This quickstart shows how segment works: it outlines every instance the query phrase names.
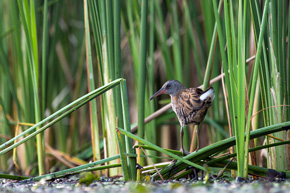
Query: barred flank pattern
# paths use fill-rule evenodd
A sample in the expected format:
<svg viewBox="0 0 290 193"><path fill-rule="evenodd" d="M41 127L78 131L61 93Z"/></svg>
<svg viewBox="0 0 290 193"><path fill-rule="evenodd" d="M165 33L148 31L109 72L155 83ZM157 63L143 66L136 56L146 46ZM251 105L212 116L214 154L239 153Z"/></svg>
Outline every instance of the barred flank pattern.
<svg viewBox="0 0 290 193"><path fill-rule="evenodd" d="M198 125L201 121L202 122L207 112L207 110L211 105L212 101L212 97L208 97L205 101L200 100L200 96L211 89L213 88L210 88L205 91L202 90L198 88L190 88L188 89L184 89L180 91L179 91L178 95L174 96L171 96L172 106L173 109L176 114L181 125L183 127L188 124L193 123Z"/></svg>

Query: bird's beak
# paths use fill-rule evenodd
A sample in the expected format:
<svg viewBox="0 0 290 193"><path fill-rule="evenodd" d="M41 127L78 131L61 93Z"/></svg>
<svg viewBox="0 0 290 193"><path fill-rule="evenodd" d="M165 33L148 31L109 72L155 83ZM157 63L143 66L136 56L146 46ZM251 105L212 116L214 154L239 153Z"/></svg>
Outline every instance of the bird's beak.
<svg viewBox="0 0 290 193"><path fill-rule="evenodd" d="M162 88L154 94L149 100L151 100L156 97L160 95L165 93L166 90L163 88Z"/></svg>

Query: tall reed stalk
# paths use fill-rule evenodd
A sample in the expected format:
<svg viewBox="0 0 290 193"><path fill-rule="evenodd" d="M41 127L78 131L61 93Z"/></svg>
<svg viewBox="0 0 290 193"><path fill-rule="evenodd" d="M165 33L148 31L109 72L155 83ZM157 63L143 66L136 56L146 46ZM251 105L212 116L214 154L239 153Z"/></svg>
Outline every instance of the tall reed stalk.
<svg viewBox="0 0 290 193"><path fill-rule="evenodd" d="M39 85L38 81L39 75L38 54L37 33L36 25L35 10L35 6L34 1L27 2L29 1L18 1L18 5L25 36L27 55L28 56L26 61L28 66L28 72L30 77L34 101L34 116L35 116L34 120L37 124L41 119L41 108L39 100ZM44 147L43 137L40 133L36 138L37 146L37 151L38 163L39 175L45 174Z"/></svg>
<svg viewBox="0 0 290 193"><path fill-rule="evenodd" d="M95 82L93 66L91 46L89 21L87 1L85 0L84 1L84 11L85 17L84 15L85 23L85 28L86 48L86 56L87 68L88 88L89 92L95 89ZM97 113L97 104L96 100L94 100L89 104L90 106L90 118L92 142L93 156L94 161L102 159L101 158L100 138L99 136L100 130L99 132Z"/></svg>
<svg viewBox="0 0 290 193"><path fill-rule="evenodd" d="M142 138L144 138L144 133L145 103L145 88L144 90L146 79L146 72L147 52L147 38L148 40L147 33L147 25L148 5L148 0L142 0L141 7L141 15L140 40L140 53L139 70L138 91L138 136ZM140 164L144 164L141 160Z"/></svg>

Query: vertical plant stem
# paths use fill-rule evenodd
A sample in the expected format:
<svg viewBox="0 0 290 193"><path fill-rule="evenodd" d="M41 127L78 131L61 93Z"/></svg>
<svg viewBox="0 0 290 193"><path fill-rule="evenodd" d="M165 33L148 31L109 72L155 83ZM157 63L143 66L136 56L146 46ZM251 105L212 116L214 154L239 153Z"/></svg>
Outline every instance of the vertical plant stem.
<svg viewBox="0 0 290 193"><path fill-rule="evenodd" d="M28 55L23 51L21 45L25 45L23 43L25 39L23 33L24 28L19 24L19 14L22 18L21 10L17 7L18 1L10 1L8 5L9 18L11 23L14 27L13 33L11 35L11 48L13 51L13 56L11 62L18 65L12 65L16 68L13 73L17 74L13 82L12 74L13 74L12 68L9 68L9 62L8 57L4 57L7 61L5 66L5 61L2 62L4 69L4 73L9 77L8 82L10 85L11 90L16 102L17 108L18 119L14 119L20 121L24 120L32 122L34 117L33 106L32 107L33 100L28 100L34 97L30 97L30 89L31 87L28 74L27 71L28 66L23 64L26 56ZM31 141L26 144L24 150L24 155L21 160L22 160L22 168L27 168L29 163L33 160L33 156L35 153L35 141ZM6 105L11 104L7 101L4 101ZM20 96L17 95L18 92ZM11 72L8 70L11 69ZM17 87L17 83L19 83ZM6 111L9 112L9 110Z"/></svg>
<svg viewBox="0 0 290 193"><path fill-rule="evenodd" d="M288 49L287 56L288 56L287 59L288 63L286 64L288 64L287 73L287 84L288 82L287 87L287 92L288 94L286 98L287 104L290 104L290 99L289 95L290 91L290 83L289 85L290 79L290 45L289 41L290 33L290 11L288 13L288 47L287 51ZM288 121L290 118L290 112L289 108L286 108L286 115ZM289 7L288 10L290 10L290 5L289 3Z"/></svg>
<svg viewBox="0 0 290 193"><path fill-rule="evenodd" d="M165 65L166 77L169 79L173 79L174 77L173 64L169 47L167 44L167 37L165 28L165 24L164 19L162 14L161 5L157 2L159 1L154 1L154 5L155 5L157 19L158 19L155 26L156 30L156 38L161 48Z"/></svg>
<svg viewBox="0 0 290 193"><path fill-rule="evenodd" d="M148 0L142 0L141 12L141 16L140 41L140 55L139 70L138 91L138 136L142 138L144 138L144 124L145 104L144 106L145 100L145 90L146 72L146 68L147 48L147 16L148 4ZM142 163L141 163L139 164L144 164Z"/></svg>
<svg viewBox="0 0 290 193"><path fill-rule="evenodd" d="M219 75L220 73L220 64L219 66L220 61L219 50L217 36L217 27L216 22L214 23L213 32L211 38L210 46L209 51L208 58L203 60L206 65L205 71L203 75L203 88L205 89L209 87L209 82L211 77L215 77ZM219 100L214 100L212 107L213 117L215 120L219 120L224 116L222 115L226 113L221 113L220 111L216 111L216 109L221 109L222 104L221 104ZM223 131L212 128L213 132L210 132L212 141L220 141L222 138L222 132L225 132ZM220 95L220 88L218 84L214 84L210 86L212 86L215 92L215 95L218 96ZM221 9L224 2L223 0L219 2L218 11L220 15L220 13Z"/></svg>
<svg viewBox="0 0 290 193"><path fill-rule="evenodd" d="M93 91L95 88L93 65L92 61L92 57L90 39L90 29L89 24L88 11L87 0L84 0L84 11L85 29L86 49L86 58L87 70L88 90L89 92ZM102 159L101 158L100 146L99 137L99 131L97 119L97 113L96 100L92 100L89 104L90 111L90 115L91 135L92 139L93 155L94 161Z"/></svg>
<svg viewBox="0 0 290 193"><path fill-rule="evenodd" d="M35 12L34 1L30 1L31 21L31 37L33 49L32 51L33 53L33 63L31 60L32 67L33 87L34 95L35 115L35 122L38 123L41 119L40 110L41 108L39 103L38 86L38 61L37 40L37 34L36 25ZM44 139L44 135L43 134L39 134L36 138L37 144L37 155L39 164L38 165L39 171L39 175L43 175L45 172L45 158Z"/></svg>
<svg viewBox="0 0 290 193"><path fill-rule="evenodd" d="M189 5L188 7L187 1L183 1L184 16L185 24L186 28L189 28L185 31L188 31L188 36L189 36L184 42L185 45L188 44L188 38L190 41L193 49L193 53L195 61L195 65L197 69L198 79L201 83L202 80L203 68L203 57L199 55L198 49L196 43L194 36L193 27L191 21L189 10ZM187 84L184 85L189 86L188 84L190 80L190 78L185 77L187 78L185 81ZM185 59L186 60L190 60L189 59L188 55ZM189 72L190 69L186 69L185 72ZM185 76L189 76L189 73L185 73ZM189 61L188 62L185 63L189 63Z"/></svg>
<svg viewBox="0 0 290 193"><path fill-rule="evenodd" d="M184 81L183 77L184 78L182 70L182 60L181 55L182 49L181 51L180 35L179 31L180 31L178 19L177 15L178 13L177 9L177 5L176 0L172 0L174 1L168 1L170 2L169 4L172 10L171 12L173 23L170 25L172 33L172 37L174 42L172 46L173 48L174 59L175 73L175 77L178 81L182 82Z"/></svg>
<svg viewBox="0 0 290 193"><path fill-rule="evenodd" d="M47 51L46 53L47 43L48 33L47 27L48 23L47 18L47 0L45 0L44 3L43 23L43 30L42 47L42 77L41 75L42 81L42 90L41 94L42 98L42 117L43 119L45 115L46 99L46 69Z"/></svg>
<svg viewBox="0 0 290 193"><path fill-rule="evenodd" d="M154 82L155 84L154 77L154 51L155 41L154 34L155 20L155 16L154 1L148 1L150 2L149 7L150 18L149 45L149 51L148 70L148 83L147 81L148 88L148 92L149 96L153 96L154 92ZM156 127L156 123L154 119L153 121L147 124L146 127L145 135L147 140L155 144L157 143L157 138L156 133L157 135ZM149 114L151 114L155 112L155 104L154 102L150 102L148 106L149 106L148 110ZM149 151L149 155L157 156L157 152L155 151ZM153 163L157 163L157 159L156 158L152 158Z"/></svg>
<svg viewBox="0 0 290 193"><path fill-rule="evenodd" d="M115 78L120 78L121 76L121 50L120 45L121 39L120 41L121 17L120 10L121 6L120 1L113 1L113 8L114 16L113 14L114 28L114 54ZM127 159L124 154L121 154L126 152L125 145L125 139L124 135L120 135L120 133L117 133L118 140L119 144L120 153L122 165L123 174L124 176L124 180L127 181L132 178L130 174L129 176L128 168ZM119 87L114 89L116 104L116 111L118 121L117 123L117 127L124 128L122 113L121 93L120 86L117 86ZM122 153L121 151L121 147L122 149Z"/></svg>
<svg viewBox="0 0 290 193"><path fill-rule="evenodd" d="M246 54L245 52L246 20L246 2L248 1L244 1L244 8L242 2L243 1L239 1L238 23L238 56L238 77L237 81L238 91L238 100L239 102L237 106L237 113L238 117L237 120L237 124L239 131L239 142L242 144L238 147L240 148L238 153L239 153L241 158L243 158L239 160L241 161L239 164L242 171L243 169L241 168L249 166L248 165L248 160L244 158L243 154L245 153L244 137L245 129L245 116L246 111L245 104L246 103L245 96L245 85L246 81L245 76L245 58ZM243 173L245 174L240 176L247 177L247 173ZM231 64L235 66L235 63ZM243 15L244 13L244 17L243 19Z"/></svg>
<svg viewBox="0 0 290 193"><path fill-rule="evenodd" d="M117 136L119 148L121 163L122 168L123 172L123 175L124 181L129 181L130 179L130 177L128 167L126 155L125 156L126 151L125 142L123 141L124 139L124 137L122 137L121 133L117 131Z"/></svg>
<svg viewBox="0 0 290 193"><path fill-rule="evenodd" d="M204 76L203 85L203 89L209 88L208 87L210 79L211 71L213 65L214 55L214 51L216 43L217 35L216 37L217 31L217 25L215 22L215 24L212 36L210 47L209 54L206 66L206 68ZM218 11L219 12L220 12L222 3L223 0L221 0L219 4Z"/></svg>
<svg viewBox="0 0 290 193"><path fill-rule="evenodd" d="M7 114L6 108L4 102L5 101L1 98L4 96L0 96L0 105L2 109L3 116L1 116L1 119L4 118L6 125L2 124L1 123L2 131L1 133L8 136L11 135L9 128L9 121L6 116ZM0 159L0 169L3 171L5 171L8 166L7 161L8 158L7 155L2 155ZM5 140L4 139L0 139L0 142L1 144L5 142ZM6 89L5 84L0 86L3 87L1 88ZM6 81L4 82L2 78L0 83L6 83ZM6 93L4 92L3 92L1 93ZM3 78L3 76L1 77ZM1 90L2 92L2 89ZM7 103L7 100L6 101Z"/></svg>
<svg viewBox="0 0 290 193"><path fill-rule="evenodd" d="M121 56L120 39L121 19L120 8L121 6L120 1L114 1L113 5L114 11L114 55L115 61L114 59L115 65L114 63L115 69L115 79L120 78L121 76ZM124 128L123 125L122 112L121 103L120 90L121 89L118 88L114 89L116 98L115 97L116 103L116 107L118 119L118 127Z"/></svg>
<svg viewBox="0 0 290 193"><path fill-rule="evenodd" d="M40 115L40 110L41 108L39 103L38 86L38 61L37 40L36 21L35 14L35 10L34 1L30 1L30 9L27 1L22 1L18 0L18 4L22 23L24 27L25 35L27 43L28 56L29 70L32 86L33 95L34 99L34 114L36 124L41 120ZM38 165L39 175L43 175L45 173L44 150L44 145L42 135L38 134L36 138L37 147L37 151Z"/></svg>
<svg viewBox="0 0 290 193"><path fill-rule="evenodd" d="M231 123L233 130L234 135L236 135L236 147L238 167L238 175L243 176L239 171L242 171L244 159L243 160L244 151L243 153L244 140L243 135L244 137L244 129L246 128L239 127L238 122L243 119L238 116L239 110L239 104L236 103L234 99L239 99L238 91L235 90L236 87L239 87L239 79L237 73L239 73L237 66L237 61L238 61L236 54L236 46L238 46L236 43L236 37L234 25L234 17L232 12L233 8L232 2L225 0L224 6L225 18L225 27L227 44L228 64L228 71L230 71L229 76L229 82L230 88L227 88L228 92L232 97L229 97L229 107L231 118ZM241 5L240 3L238 14L238 26L239 30L242 29L241 16ZM239 36L242 33L238 33ZM241 67L242 64L238 64ZM245 117L243 120L245 121Z"/></svg>
<svg viewBox="0 0 290 193"><path fill-rule="evenodd" d="M111 9L112 7L112 0L107 0L105 1L99 1L100 5L102 34L102 57L103 62L102 67L103 65L103 75L104 83L107 84L114 80L115 73L114 58L114 50L113 45L114 47L113 34L113 18ZM104 113L102 117L104 125L105 125L103 133L104 133L104 138L107 142L107 148L105 148L105 155L112 156L118 153L117 145L118 147L117 141L116 130L115 132L116 126L116 107L115 103L116 103L115 99L116 97L112 89L106 93L103 102L104 108ZM111 168L110 171L110 175L114 176L119 174L119 168ZM117 163L115 159L111 164Z"/></svg>
<svg viewBox="0 0 290 193"><path fill-rule="evenodd" d="M277 3L277 1L269 1L268 22L269 39L268 37L269 44L269 49L268 51L270 60L269 60L271 76L272 83L271 88L268 88L271 92L270 98L273 103L273 105L277 106L282 104L283 88L281 82L284 74L282 69L286 69L286 67L282 68L282 54L281 45L282 37L281 39L282 31L281 33L282 27L282 15L281 5L282 0ZM282 170L286 168L286 163L284 146L278 146L274 148L273 154L272 158L274 159L276 164L275 163L272 168ZM273 110L273 120L275 124L282 122L282 111L280 107L275 107ZM274 133L273 135L278 138L285 140L284 138L285 134L284 132Z"/></svg>
<svg viewBox="0 0 290 193"><path fill-rule="evenodd" d="M183 47L182 58L183 56L183 71L186 72L190 72L190 66L189 59L190 61L190 39L191 39L189 34L192 34L192 39L194 34L190 33L190 28L192 31L192 27L190 22L187 22L191 20L188 15L184 14L182 18L182 20L184 24L184 31L188 32L189 33L184 33L183 37L180 39L182 39ZM184 73L183 84L187 87L189 87L190 77L189 79L190 74L188 73ZM194 42L193 44L193 48L194 58L199 62L198 58L197 54L198 55L195 42L191 41L192 42ZM197 73L200 74L201 69L200 68L201 64L197 65L196 66L199 72ZM198 76L199 80L200 81L201 81L200 76ZM183 7L185 7L184 5Z"/></svg>
<svg viewBox="0 0 290 193"><path fill-rule="evenodd" d="M271 80L272 74L271 76L270 61L270 51L267 44L269 42L266 37L263 38L267 41L262 41L262 55L260 63L263 65L259 65L259 76L261 92L261 100L262 108L266 108L272 106L273 106L273 102L271 94ZM254 26L255 38L256 47L257 49L258 40L261 29L261 26L262 10L261 5L257 1L251 0L250 2L253 21ZM269 108L264 111L263 115L264 125L270 125L274 124L274 118L275 114L273 108ZM274 148L268 148L267 151L267 165L272 168L276 166L276 159L274 153ZM272 138L266 137L266 141L268 145L272 139L273 140ZM271 15L268 21L269 21L269 28L270 30L270 26L271 22L270 21ZM249 85L251 86L252 84Z"/></svg>
<svg viewBox="0 0 290 193"><path fill-rule="evenodd" d="M204 22L205 36L204 34L205 38L207 47L209 49L213 34L213 31L215 19L214 12L212 11L213 7L213 6L212 2L208 1L202 1L200 2L201 7L201 11L204 18ZM222 2L221 0L220 3Z"/></svg>
<svg viewBox="0 0 290 193"><path fill-rule="evenodd" d="M122 109L124 126L124 130L131 132L130 122L129 107L128 100L128 96L127 89L126 80L122 79L120 83L121 95ZM130 180L136 180L136 159L133 157L128 157L128 163ZM132 144L132 139L127 136L125 138L126 148L126 152L129 153L134 153L134 150Z"/></svg>
<svg viewBox="0 0 290 193"><path fill-rule="evenodd" d="M115 78L115 69L114 64L115 66L114 59L114 44L113 21L112 4L112 0L106 0L105 3L106 22L107 40L107 45L108 63L110 67L109 71L110 75L110 81L114 80Z"/></svg>
<svg viewBox="0 0 290 193"><path fill-rule="evenodd" d="M243 154L242 149L243 151L244 141L244 133L242 129L237 125L237 104L238 106L237 97L239 96L236 90L236 85L234 85L237 81L233 73L237 71L236 67L235 58L235 52L231 53L231 50L227 49L228 53L227 57L226 54L223 50L225 49L225 44L222 31L222 28L218 13L217 5L215 0L213 0L213 7L215 18L216 18L218 35L221 55L222 57L223 64L223 68L225 75L225 79L226 87L228 91L229 109L231 117L231 119L232 129L233 127L235 132L237 143L236 141L237 147L237 159L239 164L238 165L238 175L240 176L244 176L243 164L245 159L244 160L244 156L240 155ZM228 46L232 44L232 43L233 42L229 41L229 36L231 36L230 30L230 26L227 25L231 23L228 20L226 23L227 41ZM228 5L227 0L224 5L226 14L228 13L227 7ZM229 18L229 15L226 15L225 20ZM233 40L235 36L233 34Z"/></svg>
<svg viewBox="0 0 290 193"><path fill-rule="evenodd" d="M249 103L250 101L249 107L247 123L246 128L247 136L246 134L245 149L245 158L246 160L244 170L244 177L247 177L248 167L248 156L249 150L248 152L249 147L250 127L251 119L253 108L255 92L255 87L254 85L256 85L258 73L258 69L260 62L261 53L262 49L262 43L264 39L264 34L266 27L266 14L268 10L268 8L269 0L266 0L264 7L263 16L262 15L261 30L259 36L259 37L256 56L254 64L254 67L252 79L252 83L250 83L254 86L251 87L250 96Z"/></svg>
<svg viewBox="0 0 290 193"><path fill-rule="evenodd" d="M197 2L195 1L190 1L186 4L188 5L189 4L190 11L191 17L193 21L194 27L196 31L197 35L196 40L197 38L198 44L197 48L199 49L200 55L201 66L205 64L207 55L206 53L206 49L203 35L202 29L202 25L200 25L199 20L199 14L197 10L198 8L195 3ZM222 3L222 1L220 1L220 6Z"/></svg>
<svg viewBox="0 0 290 193"><path fill-rule="evenodd" d="M135 74L136 77L139 77L138 74L139 73L137 69L138 69L139 65L139 60L138 47L138 43L137 38L138 40L135 30L135 24L133 19L133 15L132 11L133 11L132 5L132 1L126 1L127 14L127 18L129 23L129 28L127 33L128 41L129 39L129 44L131 49L133 64L134 64ZM125 23L124 21L123 23Z"/></svg>

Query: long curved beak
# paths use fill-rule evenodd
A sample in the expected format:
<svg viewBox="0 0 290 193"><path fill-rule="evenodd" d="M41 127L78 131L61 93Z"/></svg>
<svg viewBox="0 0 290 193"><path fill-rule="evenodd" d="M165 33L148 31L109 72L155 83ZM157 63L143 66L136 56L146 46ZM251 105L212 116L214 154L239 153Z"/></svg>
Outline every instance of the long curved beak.
<svg viewBox="0 0 290 193"><path fill-rule="evenodd" d="M154 94L149 100L151 100L156 97L162 94L166 94L165 93L166 90L163 88L162 88Z"/></svg>

